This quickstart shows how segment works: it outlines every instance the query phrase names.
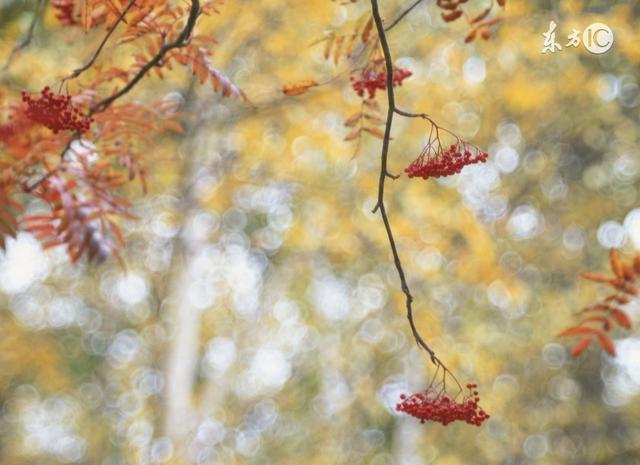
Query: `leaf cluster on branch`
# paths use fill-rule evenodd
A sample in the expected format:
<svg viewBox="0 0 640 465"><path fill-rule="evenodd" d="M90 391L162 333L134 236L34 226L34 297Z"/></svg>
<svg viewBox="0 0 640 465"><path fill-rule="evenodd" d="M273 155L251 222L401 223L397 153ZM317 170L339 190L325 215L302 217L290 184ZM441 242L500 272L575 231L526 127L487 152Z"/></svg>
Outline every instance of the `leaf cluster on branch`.
<svg viewBox="0 0 640 465"><path fill-rule="evenodd" d="M4 248L6 235L14 237L20 228L32 232L48 247L65 245L73 263L84 256L90 261L101 261L111 256L119 256L118 251L124 242L120 229L121 222L133 218L130 202L124 198L121 188L138 177L146 193L149 153L158 135L182 132L178 102L170 99L144 102L120 101L151 73L161 78L177 65L188 67L201 83L209 82L214 91L247 100L246 95L212 64L211 49L217 42L214 38L197 33L197 23L201 16L219 12L220 0L194 0L189 4L178 4L169 0L56 0L50 4L61 27L88 29L107 28L103 38L86 64L66 75L57 91L48 85L36 93L24 89L19 100L0 95L0 200L0 246ZM110 53L116 54L122 44L133 45L136 51L130 66L107 68L101 63L103 48L108 41L114 43ZM22 217L25 205L36 199L50 209L48 213ZM96 71L90 79L83 76L90 68Z"/></svg>
<svg viewBox="0 0 640 465"><path fill-rule="evenodd" d="M579 337L578 342L571 348L571 354L575 357L581 356L595 340L603 350L612 356L616 355L615 345L608 334L617 327L625 329L630 329L632 325L630 317L622 307L638 296L638 290L636 282L640 276L640 255L636 256L627 263L621 259L616 249L611 249L609 253L609 261L613 276L610 277L599 273L589 272L582 273L582 277L590 281L607 285L614 291L596 303L583 308L575 315L581 319L577 324L562 331L558 336L563 337Z"/></svg>

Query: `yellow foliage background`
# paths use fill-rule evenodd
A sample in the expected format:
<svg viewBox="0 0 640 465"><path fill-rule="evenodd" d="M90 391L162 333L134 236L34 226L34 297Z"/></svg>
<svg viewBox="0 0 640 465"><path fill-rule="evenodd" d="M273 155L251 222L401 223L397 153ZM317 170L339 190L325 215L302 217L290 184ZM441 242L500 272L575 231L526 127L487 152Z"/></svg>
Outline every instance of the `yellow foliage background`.
<svg viewBox="0 0 640 465"><path fill-rule="evenodd" d="M593 349L575 361L555 334L573 322L573 311L600 298L602 289L578 280L581 270L605 271L607 248L615 244L631 255L640 245L640 213L638 209L640 86L640 7L637 2L508 2L503 21L490 40L464 44L465 24L443 24L433 2L424 2L388 34L394 59L414 73L396 92L399 108L427 114L489 152L491 162L442 181L388 180L386 198L398 246L415 299L416 321L424 336L460 380L478 382L483 406L493 417L482 427L422 424L392 411L399 393L424 389L433 369L411 339L402 295L380 218L371 212L377 193L380 141L369 136L355 155L343 123L361 104L349 85L347 65L326 63L316 42L329 30L347 30L369 9L367 1L229 1L218 15L202 19L199 30L218 39L212 62L247 93L253 105L220 97L181 69L145 79L127 99L147 101L168 95L184 99L186 134L159 140L147 155L151 192L142 197L138 183L127 189L140 220L127 224L126 272L115 262L99 267L71 266L61 250L44 252L24 233L0 257L0 463L10 465L62 463L102 464L422 464L636 464L640 459L640 342L635 331L615 333L620 357L614 360ZM57 82L88 59L105 32L60 28L50 7L32 42L0 73L0 104ZM561 44L570 31L603 21L616 33L612 51L596 57L581 47L542 55L542 33L556 20ZM420 153L428 129L422 121L395 119L389 169L398 174ZM0 63L5 60L30 23L35 3L0 1ZM339 78L297 97L282 96L282 85L309 78L324 82L339 74ZM132 47L118 47L109 43L100 64L127 67ZM393 18L408 2L381 2L385 18ZM69 87L72 93L91 80L91 71ZM637 321L637 303L627 309Z"/></svg>

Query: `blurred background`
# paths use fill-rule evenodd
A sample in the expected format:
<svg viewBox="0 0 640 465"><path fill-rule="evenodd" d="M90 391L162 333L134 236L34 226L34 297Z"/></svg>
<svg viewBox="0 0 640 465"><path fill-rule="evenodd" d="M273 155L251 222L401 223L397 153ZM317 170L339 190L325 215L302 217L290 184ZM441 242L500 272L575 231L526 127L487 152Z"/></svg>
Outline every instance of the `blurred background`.
<svg viewBox="0 0 640 465"><path fill-rule="evenodd" d="M144 101L158 96L183 101L185 135L160 139L148 156L150 192L143 197L139 183L129 186L139 220L126 224L125 270L114 260L102 266L71 265L63 249L44 251L32 236L23 232L0 253L0 460L3 465L52 464L369 464L373 465L566 464L640 465L640 340L637 329L614 333L618 356L611 359L594 346L576 361L555 334L574 322L573 312L601 298L606 290L578 278L580 271L607 271L607 249L617 247L629 258L640 249L640 128L640 1L508 1L503 22L491 40L464 44L465 24L444 25L433 2L425 1L388 34L395 63L414 73L396 93L400 108L424 113L490 153L490 161L443 180L400 179L387 182L387 204L415 303L416 322L427 340L462 383L478 382L482 406L493 416L482 426L424 424L393 412L400 393L423 390L434 370L411 338L398 281L381 220L371 212L376 196L381 141L366 138L356 155L342 122L361 107L346 75L296 98L285 98L279 90L284 83L304 79L325 80L347 69L324 61L321 46L310 46L328 30L348 30L369 7L368 2L228 1L218 16L204 19L201 27L219 41L212 61L248 94L257 109L194 84L188 71L176 70L161 80L149 77L130 98ZM50 10L31 42L0 75L6 98L53 83L86 61L105 32L60 28ZM422 121L396 119L389 162L391 171L398 174L418 155L429 133ZM0 62L4 62L31 22L36 2L0 0ZM606 23L616 35L613 47L601 56L566 46L568 34L596 22ZM542 54L544 35L553 19L562 51ZM383 15L390 20L411 2L383 1ZM127 62L126 47L104 60ZM634 301L625 308L637 323L640 309Z"/></svg>

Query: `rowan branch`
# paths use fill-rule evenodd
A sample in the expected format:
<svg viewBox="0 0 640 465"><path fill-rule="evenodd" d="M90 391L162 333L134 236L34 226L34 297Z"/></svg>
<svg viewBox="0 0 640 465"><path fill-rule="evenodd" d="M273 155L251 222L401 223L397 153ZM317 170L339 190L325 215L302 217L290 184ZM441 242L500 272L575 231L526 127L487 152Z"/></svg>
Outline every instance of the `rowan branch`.
<svg viewBox="0 0 640 465"><path fill-rule="evenodd" d="M140 80L155 66L159 65L166 54L173 49L182 47L186 45L195 27L198 16L200 12L200 5L199 0L192 0L190 12L185 26L175 41L164 45L152 59L148 61L128 83L120 90L108 97L93 104L89 111L89 115L106 110L114 101L131 91Z"/></svg>
<svg viewBox="0 0 640 465"><path fill-rule="evenodd" d="M190 12L185 26L176 40L163 46L157 54L143 66L129 82L121 89L110 96L103 99L92 105L87 113L87 116L106 110L114 101L131 91L150 69L160 64L166 53L173 49L183 47L189 39L195 27L197 19L200 13L200 5L199 0L192 0ZM80 137L82 133L76 132L72 136L61 153L59 163L51 170L45 174L31 185L25 188L25 192L31 192L41 184L52 176L56 172L61 169L66 152L70 149L72 142ZM99 48L101 48L112 30L102 42ZM127 9L134 4L134 0L132 0ZM122 18L126 11L123 11ZM96 51L96 55L100 52Z"/></svg>
<svg viewBox="0 0 640 465"><path fill-rule="evenodd" d="M446 369L444 365L438 358L435 353L424 340L417 329L413 316L413 297L408 285L403 267L401 262L384 202L385 179L390 176L388 172L387 165L393 119L394 113L398 112L395 103L395 96L393 86L393 64L383 22L380 14L377 0L371 0L372 12L384 57L386 72L386 88L388 104L387 115L381 153L381 161L379 178L377 202L373 212L380 211L393 257L395 266L399 276L402 290L405 296L407 313L407 317L416 343L429 354L432 362L437 366L441 366Z"/></svg>

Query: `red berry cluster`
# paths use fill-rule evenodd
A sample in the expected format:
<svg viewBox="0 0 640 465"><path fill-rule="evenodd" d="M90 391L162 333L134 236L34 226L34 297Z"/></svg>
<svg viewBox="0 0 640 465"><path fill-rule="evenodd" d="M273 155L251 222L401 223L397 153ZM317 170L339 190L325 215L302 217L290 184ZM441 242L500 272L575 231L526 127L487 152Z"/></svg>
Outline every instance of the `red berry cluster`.
<svg viewBox="0 0 640 465"><path fill-rule="evenodd" d="M71 101L71 96L55 95L47 85L41 92L39 98L33 98L25 91L22 92L22 100L27 106L25 113L28 118L51 129L55 134L62 130L69 130L83 132L88 130L93 118L82 115L80 110L74 107Z"/></svg>
<svg viewBox="0 0 640 465"><path fill-rule="evenodd" d="M404 170L409 177L421 177L425 179L432 177L438 178L459 173L463 167L471 164L487 162L488 156L487 152L479 152L474 155L465 147L461 153L459 145L452 144L449 149L442 150L439 155L433 156L424 155L429 151L424 152Z"/></svg>
<svg viewBox="0 0 640 465"><path fill-rule="evenodd" d="M476 390L477 384L466 384L469 391L469 395L464 397L460 403L445 392L438 392L433 388L429 388L424 392L420 392L407 397L404 393L400 397L401 401L396 406L397 411L403 412L420 419L423 424L426 420L438 422L445 426L453 421L460 420L472 425L479 426L490 417L485 411L480 408L478 404L480 399Z"/></svg>
<svg viewBox="0 0 640 465"><path fill-rule="evenodd" d="M359 79L352 76L351 79L353 88L360 97L364 97L365 89L368 93L368 98L373 100L377 89L383 90L386 89L386 71L383 69L364 69ZM393 87L401 85L404 80L413 74L412 72L403 68L393 68Z"/></svg>

